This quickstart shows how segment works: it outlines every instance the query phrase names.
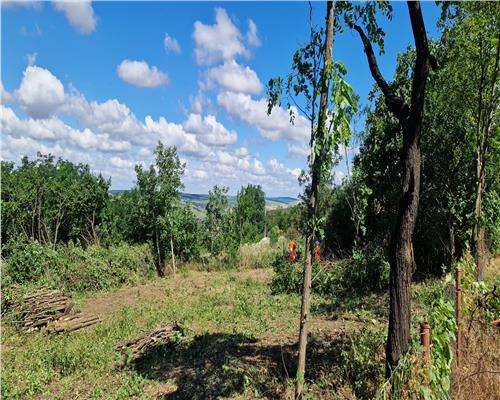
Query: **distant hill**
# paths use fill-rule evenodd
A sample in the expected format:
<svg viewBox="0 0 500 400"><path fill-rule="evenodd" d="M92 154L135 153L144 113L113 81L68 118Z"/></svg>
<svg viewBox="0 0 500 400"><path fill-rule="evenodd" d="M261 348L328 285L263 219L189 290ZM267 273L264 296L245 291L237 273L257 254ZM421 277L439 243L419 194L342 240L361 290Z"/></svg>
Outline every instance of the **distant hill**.
<svg viewBox="0 0 500 400"><path fill-rule="evenodd" d="M191 203L197 213L205 213L205 207L208 201L208 194L181 193L181 198L183 201ZM269 210L288 207L297 204L299 200L296 198L285 196L278 196L276 197L266 197L266 209ZM229 202L231 207L234 207L236 204L236 196L228 196ZM129 190L115 190L117 189L108 191L112 195L118 195Z"/></svg>

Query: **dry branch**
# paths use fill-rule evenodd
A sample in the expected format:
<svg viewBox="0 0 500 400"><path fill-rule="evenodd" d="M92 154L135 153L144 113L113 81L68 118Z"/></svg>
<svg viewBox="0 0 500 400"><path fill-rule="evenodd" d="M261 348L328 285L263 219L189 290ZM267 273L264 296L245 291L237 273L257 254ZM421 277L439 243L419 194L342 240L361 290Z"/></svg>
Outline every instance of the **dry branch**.
<svg viewBox="0 0 500 400"><path fill-rule="evenodd" d="M145 351L149 347L162 343L168 343L182 331L180 326L176 323L172 323L156 329L152 331L146 332L139 336L125 343L116 346L116 350L121 352L130 354L133 356L139 355Z"/></svg>
<svg viewBox="0 0 500 400"><path fill-rule="evenodd" d="M48 326L48 333L56 333L69 332L81 329L95 324L99 322L99 318L93 315L77 314L65 316L56 321L55 321Z"/></svg>
<svg viewBox="0 0 500 400"><path fill-rule="evenodd" d="M73 304L71 300L71 296L64 294L57 290L53 290L43 287L38 292L25 296L19 301L20 319L16 321L20 329L29 330L38 329L45 326L51 322L57 320L63 316L67 315L71 311Z"/></svg>

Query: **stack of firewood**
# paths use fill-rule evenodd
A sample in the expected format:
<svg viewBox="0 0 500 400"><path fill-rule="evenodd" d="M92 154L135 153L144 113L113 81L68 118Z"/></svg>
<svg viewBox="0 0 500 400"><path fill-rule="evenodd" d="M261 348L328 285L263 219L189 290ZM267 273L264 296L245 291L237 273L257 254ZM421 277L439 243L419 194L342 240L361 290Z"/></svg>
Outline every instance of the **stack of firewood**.
<svg viewBox="0 0 500 400"><path fill-rule="evenodd" d="M41 328L69 313L73 306L70 296L62 293L58 290L44 289L37 292L26 296L20 301L21 319L17 321L19 328L26 330L33 330Z"/></svg>
<svg viewBox="0 0 500 400"><path fill-rule="evenodd" d="M62 317L48 325L48 329L47 329L49 333L57 333L68 332L78 330L95 324L100 321L97 316L80 313L68 315Z"/></svg>
<svg viewBox="0 0 500 400"><path fill-rule="evenodd" d="M139 336L123 344L116 345L116 350L130 355L133 357L140 355L147 349L153 346L170 342L178 335L181 333L181 327L176 323L172 323L156 329L152 331L146 332Z"/></svg>
<svg viewBox="0 0 500 400"><path fill-rule="evenodd" d="M65 294L58 290L51 289L45 286L41 286L37 292L23 296L19 296L14 308L17 309L17 317L15 321L16 325L22 330L31 331L47 328L47 333L59 333L73 331L96 324L100 320L96 316L82 313L70 314L72 310L73 306L71 295Z"/></svg>

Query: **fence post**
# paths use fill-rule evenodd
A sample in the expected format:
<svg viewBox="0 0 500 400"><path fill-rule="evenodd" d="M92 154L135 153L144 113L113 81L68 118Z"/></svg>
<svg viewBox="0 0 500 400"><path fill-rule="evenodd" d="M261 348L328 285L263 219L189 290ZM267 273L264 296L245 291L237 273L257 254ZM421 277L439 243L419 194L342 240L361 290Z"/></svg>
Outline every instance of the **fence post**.
<svg viewBox="0 0 500 400"><path fill-rule="evenodd" d="M431 363L430 342L430 325L428 322L424 322L420 324L420 328L421 344L423 346L424 350L424 356L427 368L428 366L429 368Z"/></svg>
<svg viewBox="0 0 500 400"><path fill-rule="evenodd" d="M461 325L462 319L462 270L457 268L456 281L456 305L455 309L456 315L457 333L455 354L456 358L456 365L459 366L460 362L462 343L462 329Z"/></svg>

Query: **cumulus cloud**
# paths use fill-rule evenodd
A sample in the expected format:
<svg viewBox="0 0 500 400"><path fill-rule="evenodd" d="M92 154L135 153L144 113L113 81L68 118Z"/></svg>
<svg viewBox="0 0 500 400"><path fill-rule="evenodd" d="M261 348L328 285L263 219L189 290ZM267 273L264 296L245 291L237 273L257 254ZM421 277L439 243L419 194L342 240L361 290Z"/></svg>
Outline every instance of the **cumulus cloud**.
<svg viewBox="0 0 500 400"><path fill-rule="evenodd" d="M97 134L87 128L82 131L71 127L56 117L53 116L45 119L36 119L30 118L24 119L20 119L11 108L1 106L0 124L4 134L14 137L19 137L28 136L34 139L52 141L56 141L70 147L76 147L85 150L99 150L105 152L121 152L130 149L131 145L126 141L114 140L107 134Z"/></svg>
<svg viewBox="0 0 500 400"><path fill-rule="evenodd" d="M248 24L247 41L249 45L257 47L261 45L261 42L258 36L257 31L257 27L253 20L249 19Z"/></svg>
<svg viewBox="0 0 500 400"><path fill-rule="evenodd" d="M217 85L223 90L239 93L254 94L258 94L262 92L263 86L256 73L256 72L247 66L245 67L232 60L229 61L226 61L220 66L209 69L205 74L205 80L201 84L202 88L206 90L212 89Z"/></svg>
<svg viewBox="0 0 500 400"><path fill-rule="evenodd" d="M216 119L214 115L208 115L202 118L200 114L191 113L183 125L184 129L189 133L192 133L196 135L200 141L208 145L213 145L218 146L232 144L236 142L237 138L237 134L233 131L228 130L219 122Z"/></svg>
<svg viewBox="0 0 500 400"><path fill-rule="evenodd" d="M167 52L173 52L178 54L181 52L181 48L177 40L166 33L165 32L164 43L164 47Z"/></svg>
<svg viewBox="0 0 500 400"><path fill-rule="evenodd" d="M228 92L220 92L217 97L217 102L221 106L229 113L243 120L260 132L263 137L272 140L286 140L303 141L308 139L309 135L309 125L308 120L301 116L297 116L293 125L290 122L289 112L280 107L275 108L270 116L267 115L267 103L265 99L255 100L248 95L240 93ZM297 110L293 109L297 115Z"/></svg>
<svg viewBox="0 0 500 400"><path fill-rule="evenodd" d="M156 66L151 67L144 61L131 60L125 59L118 65L117 70L118 75L122 80L135 86L150 88L165 85L168 83L168 77L166 73L158 70Z"/></svg>
<svg viewBox="0 0 500 400"><path fill-rule="evenodd" d="M303 142L305 143L288 143L287 147L288 149L288 154L290 157L299 158L303 158L307 157L310 153L310 148L308 144L308 143Z"/></svg>
<svg viewBox="0 0 500 400"><path fill-rule="evenodd" d="M7 91L5 89L2 82L0 80L0 93L1 103L4 104L10 102L12 99L12 95Z"/></svg>
<svg viewBox="0 0 500 400"><path fill-rule="evenodd" d="M55 113L60 106L64 103L65 97L64 88L60 80L55 77L51 72L46 69L36 66L28 66L23 73L23 78L20 86L15 95L22 107L32 118L45 118Z"/></svg>
<svg viewBox="0 0 500 400"><path fill-rule="evenodd" d="M85 34L89 34L95 31L96 25L97 23L93 8L90 0L75 0L71 1L65 0L67 1L55 1L53 4L54 8L64 13L69 23L80 33Z"/></svg>
<svg viewBox="0 0 500 400"><path fill-rule="evenodd" d="M117 156L114 156L110 158L110 162L114 167L122 169L133 169L135 164L131 161Z"/></svg>
<svg viewBox="0 0 500 400"><path fill-rule="evenodd" d="M195 42L195 53L196 61L200 64L212 64L224 60L230 60L242 55L248 57L249 53L242 41L242 34L233 23L224 8L215 8L216 20L215 25L206 25L199 21L194 22L194 27L193 38Z"/></svg>

